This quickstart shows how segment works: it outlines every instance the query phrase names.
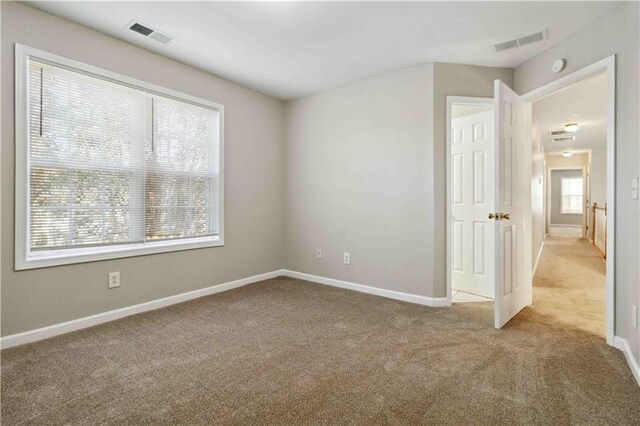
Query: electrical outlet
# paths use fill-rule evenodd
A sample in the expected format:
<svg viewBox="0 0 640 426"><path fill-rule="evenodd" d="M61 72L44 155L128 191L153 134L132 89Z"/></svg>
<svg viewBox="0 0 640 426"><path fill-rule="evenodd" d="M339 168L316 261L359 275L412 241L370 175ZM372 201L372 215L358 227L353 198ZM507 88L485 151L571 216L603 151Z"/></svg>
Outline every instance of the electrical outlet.
<svg viewBox="0 0 640 426"><path fill-rule="evenodd" d="M323 254L321 249L317 249L316 252L316 257L317 259L321 259L323 258Z"/></svg>
<svg viewBox="0 0 640 426"><path fill-rule="evenodd" d="M120 287L120 273L119 271L117 272L110 272L108 275L108 288L115 288Z"/></svg>
<svg viewBox="0 0 640 426"><path fill-rule="evenodd" d="M632 322L634 329L637 329L638 327L638 309L636 305L632 305Z"/></svg>
<svg viewBox="0 0 640 426"><path fill-rule="evenodd" d="M343 253L343 263L347 265L351 264L350 263L350 253Z"/></svg>
<svg viewBox="0 0 640 426"><path fill-rule="evenodd" d="M631 191L632 199L638 199L639 187L639 179L638 177L634 177L632 180Z"/></svg>

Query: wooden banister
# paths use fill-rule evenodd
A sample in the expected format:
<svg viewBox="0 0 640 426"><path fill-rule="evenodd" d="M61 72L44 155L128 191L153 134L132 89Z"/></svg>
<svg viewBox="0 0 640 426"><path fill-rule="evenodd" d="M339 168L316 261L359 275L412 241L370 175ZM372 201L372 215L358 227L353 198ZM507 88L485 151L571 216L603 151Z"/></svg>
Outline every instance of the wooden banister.
<svg viewBox="0 0 640 426"><path fill-rule="evenodd" d="M592 206L592 241L594 245L598 248L596 244L596 210L603 210L605 215L604 226L604 245L603 256L606 260L607 240L607 222L606 218L607 214L607 204L605 203L604 207L598 206L597 202L594 202Z"/></svg>

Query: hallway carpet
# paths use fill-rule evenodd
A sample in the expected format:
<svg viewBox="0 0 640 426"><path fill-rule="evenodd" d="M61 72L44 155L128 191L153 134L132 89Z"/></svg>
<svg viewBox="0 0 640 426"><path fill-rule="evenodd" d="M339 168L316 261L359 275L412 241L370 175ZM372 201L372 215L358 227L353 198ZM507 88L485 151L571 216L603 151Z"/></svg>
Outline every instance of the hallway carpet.
<svg viewBox="0 0 640 426"><path fill-rule="evenodd" d="M640 424L640 388L633 378L621 352L606 345L600 334L591 331L591 321L565 321L557 306L527 308L502 330L492 329L492 302L460 304L450 308L430 308L287 278L278 278L39 342L2 351L2 424L144 425L149 424L483 424L581 424ZM540 270L548 288L556 255L545 253ZM544 291L535 298L543 306Z"/></svg>
<svg viewBox="0 0 640 426"><path fill-rule="evenodd" d="M574 237L550 236L545 239L544 249L534 279L534 308L542 322L561 325L580 330L605 338L605 306L606 302L605 261L600 253L588 240Z"/></svg>

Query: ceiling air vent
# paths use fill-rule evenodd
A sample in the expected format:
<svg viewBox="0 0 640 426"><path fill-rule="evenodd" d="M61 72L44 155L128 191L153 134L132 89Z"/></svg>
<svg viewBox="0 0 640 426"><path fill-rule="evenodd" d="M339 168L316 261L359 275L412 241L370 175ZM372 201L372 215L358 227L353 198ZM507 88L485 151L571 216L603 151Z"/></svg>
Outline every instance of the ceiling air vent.
<svg viewBox="0 0 640 426"><path fill-rule="evenodd" d="M554 142L558 142L571 141L575 140L575 136L566 136L564 137L555 137L551 138L551 141Z"/></svg>
<svg viewBox="0 0 640 426"><path fill-rule="evenodd" d="M509 40L494 44L493 47L496 52L500 52L506 50L529 44L547 39L547 29L543 29L545 30L534 33Z"/></svg>
<svg viewBox="0 0 640 426"><path fill-rule="evenodd" d="M136 20L133 20L125 27L135 32L160 42L164 44L167 44L173 40L173 38L154 29Z"/></svg>
<svg viewBox="0 0 640 426"><path fill-rule="evenodd" d="M137 22L134 23L134 24L129 27L129 29L145 36L148 36L154 32L155 31Z"/></svg>
<svg viewBox="0 0 640 426"><path fill-rule="evenodd" d="M495 44L494 48L496 52L500 52L506 50L517 47L518 45L517 40L513 39L515 40L511 40Z"/></svg>

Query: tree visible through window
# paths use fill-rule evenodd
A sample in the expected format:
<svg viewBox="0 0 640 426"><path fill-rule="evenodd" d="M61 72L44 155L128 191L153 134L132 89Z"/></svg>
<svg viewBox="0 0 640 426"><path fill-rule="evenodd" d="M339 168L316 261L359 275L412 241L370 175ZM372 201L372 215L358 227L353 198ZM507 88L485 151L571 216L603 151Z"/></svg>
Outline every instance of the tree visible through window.
<svg viewBox="0 0 640 426"><path fill-rule="evenodd" d="M29 230L28 247L31 251L145 243L157 241L220 235L219 112L214 109L150 92L123 84L32 59L28 65L29 158L28 165Z"/></svg>
<svg viewBox="0 0 640 426"><path fill-rule="evenodd" d="M579 177L563 177L561 180L561 214L583 214L583 178Z"/></svg>

